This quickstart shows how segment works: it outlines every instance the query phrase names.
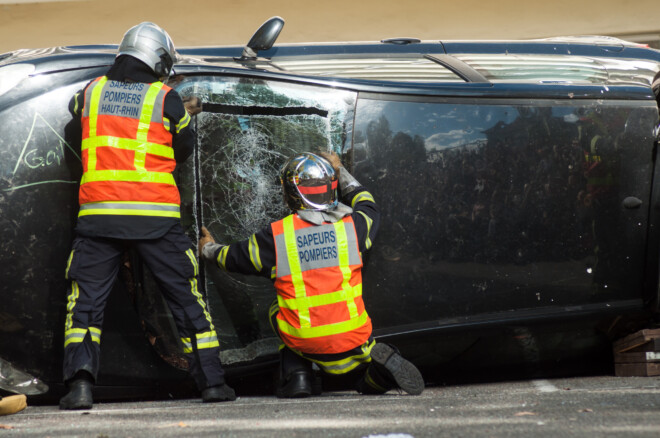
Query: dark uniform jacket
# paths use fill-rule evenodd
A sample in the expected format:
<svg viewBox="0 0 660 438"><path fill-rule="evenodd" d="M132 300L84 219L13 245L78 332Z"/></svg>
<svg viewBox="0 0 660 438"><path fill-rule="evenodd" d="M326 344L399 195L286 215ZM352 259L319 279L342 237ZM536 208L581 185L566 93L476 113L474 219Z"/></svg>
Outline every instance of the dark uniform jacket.
<svg viewBox="0 0 660 438"><path fill-rule="evenodd" d="M78 234L91 237L103 237L125 239L152 239L161 237L176 224L180 223L179 218L157 217L134 217L102 215L79 217L76 228ZM185 161L193 152L195 144L195 136L192 127L188 125L182 128L177 133L177 126L187 115L181 98L175 90L170 90L165 97L163 111L165 117L171 121L170 126L174 156L177 163ZM160 80L146 64L130 56L119 56L106 75L110 81L153 83ZM82 135L81 119L84 102L84 90L80 90L72 99L69 105L69 110L74 118L73 129L79 140Z"/></svg>
<svg viewBox="0 0 660 438"><path fill-rule="evenodd" d="M230 272L235 272L252 275L259 275L267 278L274 279L274 275L276 263L276 256L272 228L269 226L252 235L249 239L229 245L225 259L224 264L218 263L220 267ZM371 201L371 197L359 197L360 193L368 192L364 187L360 187L341 197L343 203L353 208L352 218L355 226L360 253L370 248L379 226L380 218L380 211L377 205ZM224 247L220 246L214 251L214 260L218 261L218 256ZM354 200L358 200L353 206Z"/></svg>

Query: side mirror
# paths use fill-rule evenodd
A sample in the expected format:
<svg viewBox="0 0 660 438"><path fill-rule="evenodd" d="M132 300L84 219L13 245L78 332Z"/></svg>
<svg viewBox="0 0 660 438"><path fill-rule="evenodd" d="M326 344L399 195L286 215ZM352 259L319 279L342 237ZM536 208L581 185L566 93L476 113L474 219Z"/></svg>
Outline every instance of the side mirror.
<svg viewBox="0 0 660 438"><path fill-rule="evenodd" d="M256 59L259 51L267 50L272 47L279 35L284 25L284 21L280 16L276 16L269 19L261 25L257 31L253 35L244 49L242 53L241 60L245 60Z"/></svg>

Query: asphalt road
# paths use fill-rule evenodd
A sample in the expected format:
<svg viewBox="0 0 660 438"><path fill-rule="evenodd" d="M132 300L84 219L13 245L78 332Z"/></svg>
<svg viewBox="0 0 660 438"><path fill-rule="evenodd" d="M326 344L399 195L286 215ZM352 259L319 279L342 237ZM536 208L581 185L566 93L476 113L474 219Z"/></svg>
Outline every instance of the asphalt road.
<svg viewBox="0 0 660 438"><path fill-rule="evenodd" d="M198 400L114 403L98 403L90 411L60 412L57 406L30 406L20 413L0 418L0 437L86 437L103 438L126 437L353 437L386 438L463 437L660 437L660 377L638 377L620 378L605 376L597 377L508 382L427 388L421 396L414 397L392 393L382 396L361 396L351 392L335 392L312 398L295 400L279 400L273 397L242 397L231 403L203 404Z"/></svg>

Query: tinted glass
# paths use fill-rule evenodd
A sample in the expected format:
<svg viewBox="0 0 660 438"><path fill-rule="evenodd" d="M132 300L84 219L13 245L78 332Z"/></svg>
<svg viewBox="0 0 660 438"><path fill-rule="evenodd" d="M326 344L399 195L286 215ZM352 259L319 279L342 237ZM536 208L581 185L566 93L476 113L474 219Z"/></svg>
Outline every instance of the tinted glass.
<svg viewBox="0 0 660 438"><path fill-rule="evenodd" d="M426 321L456 323L455 317L490 318L480 315L545 308L632 299L640 299L645 236L647 226L645 209L627 210L620 205L624 197L635 196L648 205L650 195L652 134L658 111L651 103L636 107L628 103L593 101L568 102L544 101L447 100L434 102L390 101L375 95L373 99L360 99L357 106L354 145L356 177L371 190L384 212L380 231L370 255L365 277L365 300L377 327Z"/></svg>
<svg viewBox="0 0 660 438"><path fill-rule="evenodd" d="M580 56L500 54L457 54L453 56L463 61L479 72L492 82L515 82L550 83L557 82L577 84L649 85L658 67L657 63L641 60L584 57Z"/></svg>
<svg viewBox="0 0 660 438"><path fill-rule="evenodd" d="M273 66L292 74L309 75L325 77L331 77L374 80L379 81L414 82L465 82L461 78L445 67L420 55L409 56L393 55L385 57L362 57L358 56L352 57L316 57L312 59L278 59L273 62Z"/></svg>

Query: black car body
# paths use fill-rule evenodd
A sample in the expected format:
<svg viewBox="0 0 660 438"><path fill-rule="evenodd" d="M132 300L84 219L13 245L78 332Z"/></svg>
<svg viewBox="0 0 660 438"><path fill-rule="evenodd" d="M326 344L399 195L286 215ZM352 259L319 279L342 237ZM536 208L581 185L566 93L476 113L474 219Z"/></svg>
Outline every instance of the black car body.
<svg viewBox="0 0 660 438"><path fill-rule="evenodd" d="M660 67L660 52L608 37L499 42L388 40L378 43L278 45L247 56L241 47L182 48L170 83L181 95L201 97L204 111L194 118L199 150L177 172L185 228L194 242L203 223L224 244L242 239L285 214L277 178L279 166L294 152L320 149L337 151L356 178L371 191L383 211L381 230L371 252L365 255L364 296L377 339L391 342L420 367L431 384L467 375L489 377L506 370L522 375L612 369L611 340L653 323L658 301L658 212L660 185L657 175L658 106L649 84ZM66 290L64 272L75 225L80 158L68 130L68 100L91 79L104 74L115 58L115 46L83 46L18 51L0 56L0 258L2 266L0 320L0 389L49 396L60 394ZM129 252L106 310L99 386L111 396L163 395L189 383L172 321L149 271ZM267 310L275 295L268 280L225 274L208 267L202 272L210 308L220 337L223 362L235 386L273 370L279 345L267 322Z"/></svg>

